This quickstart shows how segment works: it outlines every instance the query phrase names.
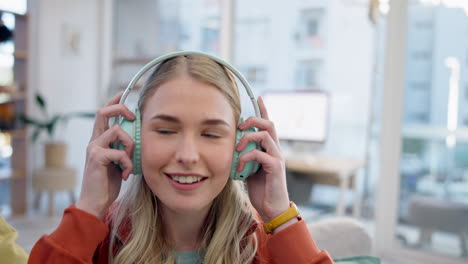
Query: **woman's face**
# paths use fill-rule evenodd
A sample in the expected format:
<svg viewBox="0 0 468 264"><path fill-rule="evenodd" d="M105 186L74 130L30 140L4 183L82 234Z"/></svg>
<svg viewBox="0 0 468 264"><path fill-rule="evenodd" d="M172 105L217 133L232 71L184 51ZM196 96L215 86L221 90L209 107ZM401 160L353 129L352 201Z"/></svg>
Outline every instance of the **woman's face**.
<svg viewBox="0 0 468 264"><path fill-rule="evenodd" d="M185 76L168 81L161 85L154 94L146 102L142 118L142 168L145 179L151 190L168 209L176 211L197 211L209 208L215 197L222 191L228 180L234 148L236 127L233 111L228 101L216 87Z"/></svg>

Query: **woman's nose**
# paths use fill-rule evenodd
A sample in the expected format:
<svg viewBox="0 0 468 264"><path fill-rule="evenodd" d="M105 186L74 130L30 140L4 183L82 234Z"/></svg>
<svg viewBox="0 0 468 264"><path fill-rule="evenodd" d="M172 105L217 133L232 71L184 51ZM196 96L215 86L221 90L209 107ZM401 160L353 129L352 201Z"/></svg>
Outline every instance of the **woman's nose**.
<svg viewBox="0 0 468 264"><path fill-rule="evenodd" d="M180 143L178 146L176 154L176 158L177 162L181 164L186 166L190 166L195 164L198 162L199 158L199 151L196 143L194 139L187 137L185 137Z"/></svg>

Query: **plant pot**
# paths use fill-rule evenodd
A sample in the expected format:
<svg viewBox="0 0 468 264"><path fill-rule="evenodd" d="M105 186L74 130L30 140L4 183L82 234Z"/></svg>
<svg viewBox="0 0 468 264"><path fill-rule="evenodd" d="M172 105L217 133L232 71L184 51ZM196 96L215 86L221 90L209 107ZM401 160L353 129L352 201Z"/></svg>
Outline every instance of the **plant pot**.
<svg viewBox="0 0 468 264"><path fill-rule="evenodd" d="M54 142L52 143L46 143L45 146L45 168L66 168L66 158L67 146L65 143L61 142Z"/></svg>

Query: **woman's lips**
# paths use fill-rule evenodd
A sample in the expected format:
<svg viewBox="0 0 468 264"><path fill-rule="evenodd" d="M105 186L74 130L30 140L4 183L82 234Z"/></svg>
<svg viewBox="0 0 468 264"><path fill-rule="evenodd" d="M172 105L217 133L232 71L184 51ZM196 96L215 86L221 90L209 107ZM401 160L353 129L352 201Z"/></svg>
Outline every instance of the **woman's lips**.
<svg viewBox="0 0 468 264"><path fill-rule="evenodd" d="M183 190L192 190L196 188L202 184L207 178L198 174L178 173L172 174L174 173L165 173L165 174L169 181L176 189Z"/></svg>

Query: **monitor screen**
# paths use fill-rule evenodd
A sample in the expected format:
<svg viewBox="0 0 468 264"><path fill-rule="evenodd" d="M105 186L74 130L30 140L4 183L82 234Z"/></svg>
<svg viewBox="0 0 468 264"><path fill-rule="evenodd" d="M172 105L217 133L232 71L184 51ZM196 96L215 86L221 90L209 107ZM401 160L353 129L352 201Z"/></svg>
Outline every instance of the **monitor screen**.
<svg viewBox="0 0 468 264"><path fill-rule="evenodd" d="M310 92L276 92L264 94L263 98L269 114L270 119L274 122L277 133L280 140L289 140L308 141L324 143L327 136L329 108L329 97L328 93L319 91L312 91Z"/></svg>

